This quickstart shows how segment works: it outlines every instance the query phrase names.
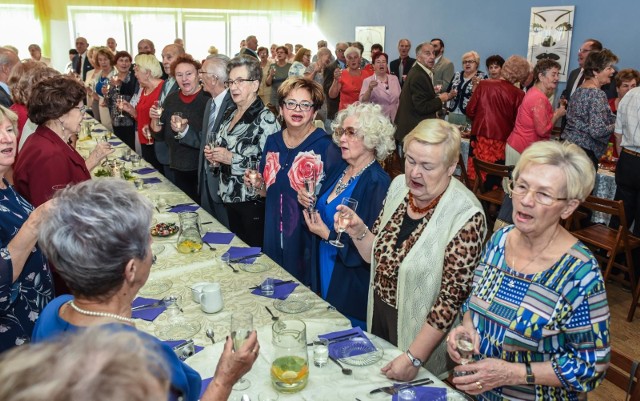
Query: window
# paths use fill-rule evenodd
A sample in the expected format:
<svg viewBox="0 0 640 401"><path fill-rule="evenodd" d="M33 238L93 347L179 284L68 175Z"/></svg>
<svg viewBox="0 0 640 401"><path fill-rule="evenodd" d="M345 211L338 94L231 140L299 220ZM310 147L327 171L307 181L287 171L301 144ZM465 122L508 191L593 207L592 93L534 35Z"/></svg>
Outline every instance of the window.
<svg viewBox="0 0 640 401"><path fill-rule="evenodd" d="M0 46L11 45L17 48L19 52L19 59L29 59L30 55L27 48L31 44L37 44L43 47L43 37L40 22L35 18L33 5L4 4L0 4L0 15L2 15L2 36ZM42 53L45 56L51 56L47 54Z"/></svg>

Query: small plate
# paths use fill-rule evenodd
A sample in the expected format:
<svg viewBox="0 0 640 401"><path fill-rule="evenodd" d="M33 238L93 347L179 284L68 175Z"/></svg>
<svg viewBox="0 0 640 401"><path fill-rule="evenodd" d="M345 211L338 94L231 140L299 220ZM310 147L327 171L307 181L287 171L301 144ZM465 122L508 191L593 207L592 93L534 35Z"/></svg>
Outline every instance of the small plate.
<svg viewBox="0 0 640 401"><path fill-rule="evenodd" d="M339 343L339 347L335 347L335 352L338 356L340 361L353 366L366 366L371 365L381 360L384 354L383 349L372 340L360 337L356 337L351 340Z"/></svg>
<svg viewBox="0 0 640 401"><path fill-rule="evenodd" d="M446 388L446 394L443 396L439 397L432 401L469 401L473 400L473 399L466 395L451 388Z"/></svg>
<svg viewBox="0 0 640 401"><path fill-rule="evenodd" d="M201 327L199 323L180 319L179 321L165 325L159 326L156 332L157 337L163 340L184 340L188 339L192 337L199 332Z"/></svg>
<svg viewBox="0 0 640 401"><path fill-rule="evenodd" d="M271 266L261 263L255 263L251 264L240 264L240 269L246 272L253 273L260 273L268 270L272 267Z"/></svg>
<svg viewBox="0 0 640 401"><path fill-rule="evenodd" d="M141 289L139 290L138 294L144 296L148 296L161 294L169 290L172 286L172 282L167 280L155 279L149 279Z"/></svg>
<svg viewBox="0 0 640 401"><path fill-rule="evenodd" d="M311 309L313 305L311 301L306 294L291 294L284 300L276 299L274 302L274 307L279 311L284 313L293 314L304 312Z"/></svg>
<svg viewBox="0 0 640 401"><path fill-rule="evenodd" d="M151 235L157 237L168 237L173 235L179 232L180 228L176 223L168 223L160 222L150 228Z"/></svg>

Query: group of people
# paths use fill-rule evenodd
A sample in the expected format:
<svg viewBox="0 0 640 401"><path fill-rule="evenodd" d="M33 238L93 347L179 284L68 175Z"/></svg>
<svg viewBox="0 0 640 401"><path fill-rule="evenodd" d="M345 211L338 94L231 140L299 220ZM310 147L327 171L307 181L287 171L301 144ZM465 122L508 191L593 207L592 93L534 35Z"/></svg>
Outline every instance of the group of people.
<svg viewBox="0 0 640 401"><path fill-rule="evenodd" d="M490 77L479 70L480 56L474 51L464 53L460 72L445 56L441 38L417 45L414 59L409 56L411 44L406 38L398 43L399 58L390 62L381 47L372 49L372 63L363 60L358 44L337 43L334 61L324 42L313 62L309 49L299 48L300 59L289 65L287 47L275 46L275 62L268 61L268 51L251 35L238 56L210 55L201 64L176 43L164 46L160 63L151 40L140 41L138 56L97 50L95 73L110 79L89 92L77 77L54 74L40 78L22 91L28 120L35 128L18 153L19 118L13 112L0 107L0 189L3 218L0 242L0 296L4 306L0 321L2 350L30 341L39 342L99 325L107 335L114 331L134 334L150 353L165 359L169 370L148 383L154 389L193 399L199 394L200 378L156 339L134 329L129 305L148 278L152 260L148 231L152 212L149 202L119 180L91 180L90 171L113 151L108 143L98 145L86 161L73 148L85 110L102 93L109 106L126 115L113 130L177 186L248 244L262 247L264 253L357 324L406 351L381 369L389 379L412 380L421 365L440 375L460 361L455 338L464 331L474 340L474 362L454 369L467 372L452 380L458 388L482 399L546 397L573 400L601 383L608 364L610 343L609 313L603 279L593 253L561 226L593 189L599 147L571 143L572 130L583 130L576 117L596 109L583 103L607 100L600 87L609 82L616 58L609 50L598 50L593 39L584 60L583 78L569 102L564 142L548 141L551 128L565 113L565 106L554 109L549 99L556 88L560 67L554 60L542 59L533 68L522 56L493 56L486 62ZM472 192L454 177L462 143L459 123L471 122L472 146L475 157L516 165L508 190L513 208L512 223L489 236L484 210ZM234 381L250 368L260 348L255 334L235 353L227 343L206 399L225 399ZM403 174L391 179L380 163L396 151L404 157ZM78 55L73 64L78 77L85 74L86 40L77 38ZM629 109L627 98L611 103L621 111ZM626 87L638 76L620 71ZM46 346L36 344L24 354L41 352ZM332 246L339 234L343 247ZM67 347L61 340L50 349ZM141 363L155 373L151 361ZM89 343L80 333L77 342ZM18 356L8 352L6 362Z"/></svg>

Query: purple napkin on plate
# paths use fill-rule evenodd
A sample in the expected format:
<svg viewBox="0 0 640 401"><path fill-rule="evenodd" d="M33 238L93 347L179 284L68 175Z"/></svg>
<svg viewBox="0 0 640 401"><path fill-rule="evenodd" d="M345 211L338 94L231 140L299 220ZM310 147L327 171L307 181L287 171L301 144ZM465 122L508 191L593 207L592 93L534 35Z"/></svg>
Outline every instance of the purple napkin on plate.
<svg viewBox="0 0 640 401"><path fill-rule="evenodd" d="M325 338L329 340L329 355L337 359L341 358L343 354L341 351L346 347L350 347L354 348L349 353L350 357L363 354L374 351L376 349L361 328L357 327L346 330L338 331L317 336L320 338ZM357 347L353 347L354 344L358 345ZM335 339L335 342L330 342Z"/></svg>
<svg viewBox="0 0 640 401"><path fill-rule="evenodd" d="M167 340L162 342L166 344L170 347L173 348L186 342L186 340L182 340L172 341ZM204 347L195 345L194 346L195 353L197 353L204 349Z"/></svg>
<svg viewBox="0 0 640 401"><path fill-rule="evenodd" d="M148 178L143 178L143 182L144 184L148 184L161 183L162 182L160 178L156 177L150 177Z"/></svg>
<svg viewBox="0 0 640 401"><path fill-rule="evenodd" d="M106 128L95 127L91 130L91 132L102 133L100 132L105 132L106 130Z"/></svg>
<svg viewBox="0 0 640 401"><path fill-rule="evenodd" d="M132 317L149 321L155 320L166 308L164 305L154 308L140 310L132 312ZM150 304L159 301L158 299L139 297L132 302L132 307Z"/></svg>
<svg viewBox="0 0 640 401"><path fill-rule="evenodd" d="M145 167L135 170L133 170L133 172L140 175L144 175L152 173L157 171L156 169L149 167Z"/></svg>
<svg viewBox="0 0 640 401"><path fill-rule="evenodd" d="M246 256L252 255L261 252L261 247L239 247L233 246L228 249L227 253L229 253L230 259L240 258ZM245 259L240 263L247 264L251 264L255 262L256 258L251 258L249 259Z"/></svg>
<svg viewBox="0 0 640 401"><path fill-rule="evenodd" d="M180 204L182 205L177 205L169 210L169 212L177 213L186 212L193 212L197 211L200 207L197 205L192 205Z"/></svg>
<svg viewBox="0 0 640 401"><path fill-rule="evenodd" d="M274 294L268 296L263 294L262 293L260 288L254 289L251 293L255 295L263 296L269 298L279 299L283 300L287 298L295 289L299 284L294 282L295 283L289 283L281 285L274 286ZM274 284L284 281L279 279L274 279Z"/></svg>
<svg viewBox="0 0 640 401"><path fill-rule="evenodd" d="M213 377L209 377L211 378L202 379L201 385L201 389L199 399L201 399L209 384L213 379Z"/></svg>
<svg viewBox="0 0 640 401"><path fill-rule="evenodd" d="M415 400L425 401L442 400L446 400L447 398L446 394L447 392L446 388L432 387L419 386L417 387L409 387L414 391L416 396ZM392 401L398 401L399 399L398 393L392 396Z"/></svg>
<svg viewBox="0 0 640 401"><path fill-rule="evenodd" d="M118 141L109 141L109 145L110 144L113 146L117 146L122 144L122 142Z"/></svg>
<svg viewBox="0 0 640 401"><path fill-rule="evenodd" d="M208 232L202 238L204 242L216 244L228 244L232 241L236 234L230 233Z"/></svg>

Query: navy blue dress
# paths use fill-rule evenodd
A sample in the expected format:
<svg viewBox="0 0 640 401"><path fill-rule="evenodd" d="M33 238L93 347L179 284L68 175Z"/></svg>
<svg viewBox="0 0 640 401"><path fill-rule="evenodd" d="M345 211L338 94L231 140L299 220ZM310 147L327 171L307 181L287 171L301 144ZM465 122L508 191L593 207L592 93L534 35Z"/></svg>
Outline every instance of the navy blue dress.
<svg viewBox="0 0 640 401"><path fill-rule="evenodd" d="M312 235L306 226L302 212L303 208L297 201L297 190L304 187L304 177L310 163L316 163L319 189L325 186L325 177L343 170L346 164L342 159L340 150L333 142L331 136L321 129L316 129L297 148L289 149L284 143L282 130L269 136L266 141L260 166L267 188L265 206L265 220L263 252L305 285L311 283L311 273L309 269Z"/></svg>
<svg viewBox="0 0 640 401"><path fill-rule="evenodd" d="M0 352L29 341L36 320L45 306L53 298L54 294L51 274L46 259L38 247L33 248L18 279L13 283L13 266L7 246L25 222L34 208L4 180L7 189L0 189Z"/></svg>

